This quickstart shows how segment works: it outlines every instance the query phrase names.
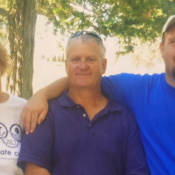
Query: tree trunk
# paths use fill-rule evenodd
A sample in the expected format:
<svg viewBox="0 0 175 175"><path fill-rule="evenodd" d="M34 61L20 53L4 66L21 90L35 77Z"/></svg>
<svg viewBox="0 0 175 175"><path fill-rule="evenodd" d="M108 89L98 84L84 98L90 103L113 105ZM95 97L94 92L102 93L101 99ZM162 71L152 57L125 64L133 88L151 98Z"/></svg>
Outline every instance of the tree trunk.
<svg viewBox="0 0 175 175"><path fill-rule="evenodd" d="M13 65L11 73L8 78L7 88L11 87L10 88L11 93L27 99L29 99L33 93L32 83L33 77L33 67L34 45L35 30L36 18L36 0L16 0L15 4L13 5L12 9L8 18L9 22L9 33L10 51L12 63Z"/></svg>

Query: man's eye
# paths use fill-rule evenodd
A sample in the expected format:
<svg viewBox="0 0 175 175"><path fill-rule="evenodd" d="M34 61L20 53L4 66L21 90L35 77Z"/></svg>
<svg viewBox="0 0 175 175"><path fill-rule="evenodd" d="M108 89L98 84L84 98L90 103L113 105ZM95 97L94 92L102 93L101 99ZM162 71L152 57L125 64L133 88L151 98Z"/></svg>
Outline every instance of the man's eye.
<svg viewBox="0 0 175 175"><path fill-rule="evenodd" d="M75 58L70 61L74 62L78 62L78 58Z"/></svg>
<svg viewBox="0 0 175 175"><path fill-rule="evenodd" d="M92 58L87 59L91 62L96 61L94 60L96 59Z"/></svg>
<svg viewBox="0 0 175 175"><path fill-rule="evenodd" d="M172 40L171 43L175 43L175 40Z"/></svg>

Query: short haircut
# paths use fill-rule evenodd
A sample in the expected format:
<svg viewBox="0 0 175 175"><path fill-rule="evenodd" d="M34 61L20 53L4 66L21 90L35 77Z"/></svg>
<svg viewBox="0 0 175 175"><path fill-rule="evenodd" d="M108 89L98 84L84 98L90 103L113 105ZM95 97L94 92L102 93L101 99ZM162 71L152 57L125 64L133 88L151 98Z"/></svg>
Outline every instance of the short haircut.
<svg viewBox="0 0 175 175"><path fill-rule="evenodd" d="M10 66L10 60L9 56L5 47L0 43L0 70L2 75L4 75L6 73Z"/></svg>
<svg viewBox="0 0 175 175"><path fill-rule="evenodd" d="M167 30L162 34L162 43L164 46L165 40L165 33L171 30L175 25L175 23L173 23L173 24L169 26Z"/></svg>
<svg viewBox="0 0 175 175"><path fill-rule="evenodd" d="M66 60L67 58L67 54L68 48L71 42L72 41L76 39L81 39L83 43L87 42L88 40L92 40L96 41L99 46L100 44L100 46L102 49L103 53L102 57L105 58L106 49L102 42L99 38L92 36L94 35L85 34L87 33L83 34L82 34L74 38L73 38L69 41L68 41L65 51Z"/></svg>

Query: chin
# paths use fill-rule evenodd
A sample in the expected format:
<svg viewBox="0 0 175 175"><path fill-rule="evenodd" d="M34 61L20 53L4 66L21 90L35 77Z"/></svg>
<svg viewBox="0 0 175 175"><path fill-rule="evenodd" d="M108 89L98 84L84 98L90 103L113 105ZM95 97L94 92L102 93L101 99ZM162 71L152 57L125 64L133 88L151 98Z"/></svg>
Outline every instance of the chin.
<svg viewBox="0 0 175 175"><path fill-rule="evenodd" d="M88 85L92 84L92 82L87 80L76 80L74 81L75 85L80 86L88 86Z"/></svg>
<svg viewBox="0 0 175 175"><path fill-rule="evenodd" d="M83 88L87 88L91 85L87 84L76 84L76 87Z"/></svg>

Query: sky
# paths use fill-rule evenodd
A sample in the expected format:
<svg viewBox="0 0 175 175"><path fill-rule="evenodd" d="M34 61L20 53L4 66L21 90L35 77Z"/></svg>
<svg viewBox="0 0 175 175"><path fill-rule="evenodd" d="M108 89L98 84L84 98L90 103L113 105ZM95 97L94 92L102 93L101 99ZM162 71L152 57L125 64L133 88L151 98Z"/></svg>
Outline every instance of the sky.
<svg viewBox="0 0 175 175"><path fill-rule="evenodd" d="M33 89L34 93L41 88L51 83L57 79L66 76L65 67L64 63L57 62L53 62L52 60L54 56L58 57L59 55L62 56L64 52L59 46L59 42L64 48L66 44L68 37L64 37L60 34L54 35L53 32L53 23L47 24L47 18L38 14L37 18L35 38L34 66ZM106 72L104 76L114 75L115 74L124 72L129 73L142 74L149 73L147 74L159 73L164 72L164 66L163 62L150 69L144 67L144 65L140 65L136 68L131 59L131 55L120 56L116 63L116 58L115 54L119 46L116 38L109 38L109 37L105 40L103 40L106 48L106 56L108 63ZM2 80L2 90L5 91L5 77ZM44 55L44 60L43 58ZM49 57L49 62L48 60Z"/></svg>

